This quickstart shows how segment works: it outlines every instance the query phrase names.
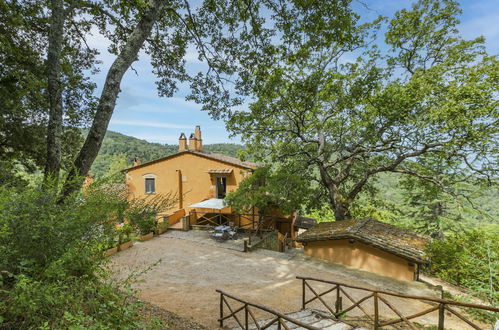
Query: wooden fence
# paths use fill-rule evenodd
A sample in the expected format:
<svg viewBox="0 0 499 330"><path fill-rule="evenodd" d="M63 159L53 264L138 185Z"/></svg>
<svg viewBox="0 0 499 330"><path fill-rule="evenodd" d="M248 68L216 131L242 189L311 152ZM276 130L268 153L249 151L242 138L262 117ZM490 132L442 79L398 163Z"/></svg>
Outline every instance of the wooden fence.
<svg viewBox="0 0 499 330"><path fill-rule="evenodd" d="M403 322L411 329L418 329L410 320L438 310L438 329L443 330L445 322L445 311L451 313L476 330L482 328L451 307L460 307L471 308L490 311L499 313L499 308L455 301L428 297L399 294L391 292L360 287L337 282L307 277L302 277L298 276L297 278L302 280L302 309L305 309L307 304L317 300L332 314L337 317L350 311L357 308L371 320L373 325L374 329ZM388 301L386 296L396 297L430 303L431 307L420 312L408 316L404 316L401 311ZM380 316L379 309L382 302L399 317L394 320L381 321ZM348 288L360 290L367 292L367 295L356 301L343 288ZM319 294L312 286L311 282L318 282L332 285L327 289ZM333 307L326 302L323 296L330 293L335 293L336 299ZM365 310L361 303L372 301L374 312L373 316ZM343 297L346 297L352 304L347 308L343 309ZM306 297L307 288L313 294L312 298L308 299Z"/></svg>
<svg viewBox="0 0 499 330"><path fill-rule="evenodd" d="M277 325L277 329L281 330L283 328L287 330L291 328L287 325L294 325L311 330L319 330L319 328L303 323L300 321L269 308L249 302L226 293L220 290L216 290L220 295L220 316L218 320L221 328L224 328L224 321L231 318L235 320L241 329L247 330L251 327L260 330L266 329L274 325ZM252 311L257 310L266 312L272 315L265 325L260 324ZM225 306L228 310L228 314L225 313ZM241 306L235 307L236 304ZM233 304L229 303L230 300Z"/></svg>

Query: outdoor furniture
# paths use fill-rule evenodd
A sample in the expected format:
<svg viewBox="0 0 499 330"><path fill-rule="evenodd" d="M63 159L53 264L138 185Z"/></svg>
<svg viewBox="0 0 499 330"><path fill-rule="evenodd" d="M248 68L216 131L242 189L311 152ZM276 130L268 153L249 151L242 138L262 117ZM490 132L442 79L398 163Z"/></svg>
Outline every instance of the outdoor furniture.
<svg viewBox="0 0 499 330"><path fill-rule="evenodd" d="M235 238L237 234L237 227L233 227L224 225L214 227L214 232L210 235L214 238L220 240L235 239Z"/></svg>

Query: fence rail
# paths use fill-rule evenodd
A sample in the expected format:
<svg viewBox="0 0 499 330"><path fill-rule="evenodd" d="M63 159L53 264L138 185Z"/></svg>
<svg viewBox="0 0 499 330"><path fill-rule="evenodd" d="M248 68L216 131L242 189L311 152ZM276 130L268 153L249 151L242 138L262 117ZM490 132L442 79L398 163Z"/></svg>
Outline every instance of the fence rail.
<svg viewBox="0 0 499 330"><path fill-rule="evenodd" d="M292 324L310 330L319 330L319 328L309 325L267 307L246 301L226 293L220 290L216 290L216 292L220 293L220 317L218 320L221 328L224 328L224 321L228 319L233 318L241 329L246 330L250 329L250 325L254 325L259 330L267 329L273 325L276 325L279 330L283 328L289 330L290 328L287 324ZM270 314L273 315L268 322L262 325L258 322L251 308L261 310ZM240 307L235 307L228 302L231 300L242 304ZM227 308L230 313L226 314L224 306ZM239 312L244 312L244 316L238 315Z"/></svg>
<svg viewBox="0 0 499 330"><path fill-rule="evenodd" d="M499 313L499 308L488 306L442 299L420 296L405 295L387 291L370 289L362 287L350 285L338 282L306 277L297 276L297 279L302 280L302 309L305 309L307 304L317 300L333 315L337 317L347 312L357 308L373 322L374 329L379 329L382 327L404 322L410 329L418 329L410 320L438 310L438 329L443 330L445 322L445 310L456 316L474 329L483 329L450 306L472 308ZM423 301L432 304L433 306L420 312L406 316L383 296L390 296L414 300ZM382 302L385 305L398 316L398 319L384 321L380 320L379 308ZM353 297L343 289L348 288L366 291L367 295L356 301ZM312 287L311 282L318 282L333 285L321 293L319 293ZM334 304L334 308L327 304L323 296L332 292L336 292L336 299ZM374 313L373 317L361 304L370 300L372 298ZM349 299L352 305L343 310L343 296ZM307 288L313 294L312 298L307 300L306 296Z"/></svg>

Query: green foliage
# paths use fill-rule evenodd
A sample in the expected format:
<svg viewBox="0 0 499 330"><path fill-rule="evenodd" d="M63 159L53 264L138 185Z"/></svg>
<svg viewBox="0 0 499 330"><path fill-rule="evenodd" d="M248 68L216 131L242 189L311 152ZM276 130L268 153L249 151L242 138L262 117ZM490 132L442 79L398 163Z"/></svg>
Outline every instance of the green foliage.
<svg viewBox="0 0 499 330"><path fill-rule="evenodd" d="M142 327L136 311L136 306L128 302L131 292L126 284L117 282L112 279L105 267L105 257L101 254L102 249L114 236L114 222L109 220L115 216L115 196L98 191L86 192L85 196L73 195L63 204L57 203L57 189L45 189L27 188L22 190L0 187L0 327L31 328L54 328L125 329Z"/></svg>
<svg viewBox="0 0 499 330"><path fill-rule="evenodd" d="M231 207L242 213L248 213L253 206L257 207L260 213L265 213L268 207L273 206L278 206L280 211L284 214L289 214L297 209L297 206L303 204L305 194L306 186L299 175L290 168L272 168L268 166L257 168L251 176L247 176L240 184L237 190L228 194L225 199Z"/></svg>
<svg viewBox="0 0 499 330"><path fill-rule="evenodd" d="M9 161L0 161L0 186L19 187L27 185L28 183L22 176L19 172L20 172L18 166L13 162Z"/></svg>
<svg viewBox="0 0 499 330"><path fill-rule="evenodd" d="M125 224L123 223L118 229L118 243L121 244L127 242L128 242L131 240L131 236L133 233L133 227L129 224Z"/></svg>
<svg viewBox="0 0 499 330"><path fill-rule="evenodd" d="M247 152L268 163L292 163L309 176L306 181L320 183L309 198L330 204L337 221L352 217L359 199L376 197L376 181L380 173L398 173L432 183L437 186L451 187L449 178L459 181L464 179L493 178L497 170L497 139L499 64L497 57L486 53L483 39L463 40L457 28L459 8L455 1L420 0L409 9L399 10L391 20L380 18L368 24L360 24L357 15L348 2L333 2L339 7L328 23L323 25L321 6L307 8L308 25L302 27L299 15L289 26L300 38L289 44L285 38L266 55L273 59L248 74L248 87L255 97L248 109L232 112L229 117L228 127L248 144ZM329 33L332 26L349 26L341 33ZM386 28L384 41L380 31L384 23ZM442 173L452 173L455 177L441 177Z"/></svg>
<svg viewBox="0 0 499 330"><path fill-rule="evenodd" d="M165 194L167 195L155 194L157 195L143 197L139 198L135 198L128 200L127 209L125 213L125 217L141 236L157 230L157 222L156 218L158 214L172 208L177 201L177 196L173 194Z"/></svg>
<svg viewBox="0 0 499 330"><path fill-rule="evenodd" d="M88 199L91 197L98 196L100 205L107 205L108 210L104 211L110 213L107 215L99 215L104 219L114 220L113 225L117 223L123 225L117 236L130 237L130 228L132 227L138 234L143 235L155 230L157 226L156 218L157 214L172 208L177 201L177 197L174 193L149 195L144 197L130 198L126 184L120 183L114 183L117 181L115 176L111 175L102 179L97 180L85 188L85 193ZM125 224L128 219L129 225Z"/></svg>
<svg viewBox="0 0 499 330"><path fill-rule="evenodd" d="M426 253L431 262L429 269L430 273L452 283L469 288L483 298L485 298L493 305L497 306L499 302L499 242L497 239L497 232L493 232L481 230L466 230L456 234L447 236L444 241L435 240L427 246Z"/></svg>
<svg viewBox="0 0 499 330"><path fill-rule="evenodd" d="M1 143L0 159L15 159L21 163L43 167L45 163L46 152L47 120L49 113L49 106L47 84L47 42L50 20L47 14L48 10L43 1L22 1L0 0L0 61L2 65L0 72L0 106L2 113L0 120ZM76 150L81 143L78 127L86 124L93 111L94 100L93 91L95 85L83 72L92 72L95 51L89 49L80 36L88 32L88 24L79 21L70 28L64 36L64 44L61 50L61 73L58 80L65 90L61 96L64 103L64 125L61 129L63 144L62 149L63 165L67 166L72 160Z"/></svg>
<svg viewBox="0 0 499 330"><path fill-rule="evenodd" d="M145 235L149 233L154 231L156 228L155 214L131 213L129 216L129 220L132 226L136 228L137 228L139 234L141 235Z"/></svg>

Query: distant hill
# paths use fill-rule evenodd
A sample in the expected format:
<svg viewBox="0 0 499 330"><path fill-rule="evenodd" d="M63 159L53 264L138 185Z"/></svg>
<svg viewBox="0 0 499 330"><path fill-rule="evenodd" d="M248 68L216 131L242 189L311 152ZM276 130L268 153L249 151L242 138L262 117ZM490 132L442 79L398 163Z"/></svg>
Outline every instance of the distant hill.
<svg viewBox="0 0 499 330"><path fill-rule="evenodd" d="M128 164L132 165L133 158L138 157L142 163L170 155L178 152L178 145L171 145L167 144L153 143L112 131L107 131L102 146L96 159L90 171L97 177L100 177L106 173L114 156L124 154ZM238 152L243 149L242 145L227 143L221 143L217 144L203 144L203 150L211 152L214 152L236 157ZM85 130L83 133L86 134Z"/></svg>

